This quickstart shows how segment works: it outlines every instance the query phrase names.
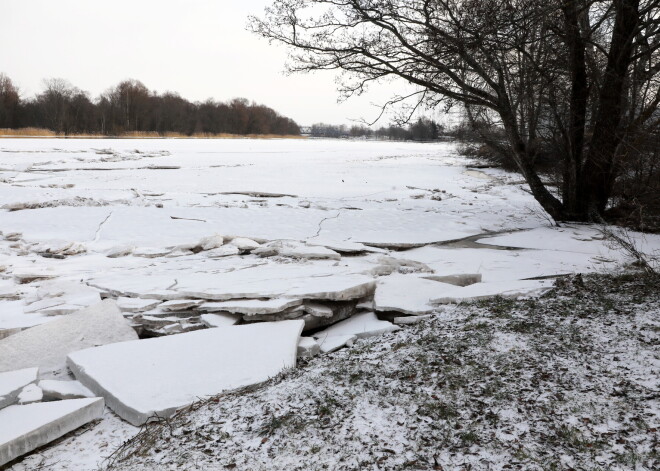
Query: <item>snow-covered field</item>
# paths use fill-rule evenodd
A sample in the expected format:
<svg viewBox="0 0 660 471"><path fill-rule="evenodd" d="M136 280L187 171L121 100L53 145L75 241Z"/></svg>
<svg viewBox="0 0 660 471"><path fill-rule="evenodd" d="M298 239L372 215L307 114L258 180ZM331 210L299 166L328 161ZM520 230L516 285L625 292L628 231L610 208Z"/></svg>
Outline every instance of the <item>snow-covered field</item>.
<svg viewBox="0 0 660 471"><path fill-rule="evenodd" d="M179 335L217 325L237 329L232 324L297 319L304 321L305 348L298 346L298 355L332 351L366 336L395 330L395 325L410 322L400 317L438 313L444 304L495 296L538 295L553 286L549 276L608 271L628 261L623 253L610 245L596 227L581 225L553 227L516 176L494 169L475 169L449 143L427 144L325 140L114 140L0 139L0 372L36 365L17 366L8 342L15 336L45 337L49 331L40 329L104 298L116 299L122 315L142 338ZM13 470L33 469L44 462L51 469L92 469L116 447L138 429L106 410L103 419L14 465ZM119 414L124 410L100 378L121 379L121 360L112 361L110 352L77 376ZM40 370L40 379L73 379L61 357ZM241 379L216 383L228 387L260 382L273 370L259 371L258 365ZM649 253L660 250L660 237L630 234L638 248ZM213 365L193 363L203 377ZM160 363L154 377L168 376L167 366ZM268 342L268 334L259 334L254 349ZM277 351L286 359L292 350L283 344ZM230 342L215 355L232 354ZM178 380L171 377L158 387L167 388ZM194 399L194 389L182 391L184 398ZM170 413L179 403L174 402L161 410ZM132 340L155 346L155 340ZM93 345L119 341L116 337ZM134 382L140 371L130 371ZM199 387L207 395L208 383Z"/></svg>

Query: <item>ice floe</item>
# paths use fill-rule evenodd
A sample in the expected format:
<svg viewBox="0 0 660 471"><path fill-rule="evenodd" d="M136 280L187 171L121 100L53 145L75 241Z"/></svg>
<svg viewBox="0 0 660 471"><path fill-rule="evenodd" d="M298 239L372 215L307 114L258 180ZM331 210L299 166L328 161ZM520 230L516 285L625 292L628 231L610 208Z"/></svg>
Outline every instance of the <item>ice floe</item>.
<svg viewBox="0 0 660 471"><path fill-rule="evenodd" d="M298 342L304 323L296 320L271 323L261 323L242 326L222 327L166 337L119 343L73 352L68 356L68 365L80 382L95 393L105 398L108 406L124 419L135 425L142 424L155 415L166 417L178 409L202 397L215 395L225 391L262 382L275 375L283 369L295 367ZM193 365L211 367L203 372Z"/></svg>
<svg viewBox="0 0 660 471"><path fill-rule="evenodd" d="M162 300L147 299L135 298L123 297L119 297L116 301L118 306L122 312L137 313L150 310L156 307L162 303Z"/></svg>
<svg viewBox="0 0 660 471"><path fill-rule="evenodd" d="M212 302L207 302L199 305L198 310L209 312L226 311L224 312L254 316L264 314L274 314L282 312L293 307L299 306L303 303L301 299L274 298L265 300L255 299L249 299L228 301Z"/></svg>
<svg viewBox="0 0 660 471"><path fill-rule="evenodd" d="M26 405L14 405L0 410L0 466L9 462L76 429L89 422L100 418L103 412L104 402L102 398L94 398L92 399L77 399L62 401L38 403Z"/></svg>
<svg viewBox="0 0 660 471"><path fill-rule="evenodd" d="M540 295L553 288L553 280L522 280L517 281L478 283L463 287L453 287L446 290L439 296L430 301L434 304L443 304L475 301L500 296L506 298L531 297Z"/></svg>
<svg viewBox="0 0 660 471"><path fill-rule="evenodd" d="M27 368L18 370L0 373L0 409L8 406L18 401L18 397L24 387L37 381L38 373L38 368Z"/></svg>
<svg viewBox="0 0 660 471"><path fill-rule="evenodd" d="M203 314L200 316L200 320L205 326L210 328L219 327L230 326L234 325L242 319L239 315L227 313L211 313L209 314Z"/></svg>
<svg viewBox="0 0 660 471"><path fill-rule="evenodd" d="M36 384L33 383L26 386L22 389L18 395L18 404L22 405L29 404L42 401L43 397L43 392L41 388Z"/></svg>
<svg viewBox="0 0 660 471"><path fill-rule="evenodd" d="M445 283L430 280L414 275L406 275L394 274L379 279L374 298L374 309L377 311L398 311L406 314L417 315L427 314L438 308L430 303L430 300L439 296L443 291L455 287Z"/></svg>
<svg viewBox="0 0 660 471"><path fill-rule="evenodd" d="M352 334L340 335L329 335L326 333L324 334L319 334L316 338L319 345L320 351L323 353L331 353L345 346L350 346L354 343L358 336Z"/></svg>
<svg viewBox="0 0 660 471"><path fill-rule="evenodd" d="M337 323L326 329L313 335L322 343L327 337L348 336L355 336L359 338L369 337L395 331L400 328L387 321L379 320L374 312L363 312L355 315L347 319Z"/></svg>
<svg viewBox="0 0 660 471"><path fill-rule="evenodd" d="M0 372L30 367L39 367L43 374L56 373L64 369L67 354L73 351L137 338L136 333L125 321L114 301L107 300L70 315L62 316L51 322L25 330L0 340Z"/></svg>
<svg viewBox="0 0 660 471"><path fill-rule="evenodd" d="M44 399L49 400L60 400L95 397L93 393L79 382L78 381L50 380L42 380L38 382L38 387L42 390Z"/></svg>

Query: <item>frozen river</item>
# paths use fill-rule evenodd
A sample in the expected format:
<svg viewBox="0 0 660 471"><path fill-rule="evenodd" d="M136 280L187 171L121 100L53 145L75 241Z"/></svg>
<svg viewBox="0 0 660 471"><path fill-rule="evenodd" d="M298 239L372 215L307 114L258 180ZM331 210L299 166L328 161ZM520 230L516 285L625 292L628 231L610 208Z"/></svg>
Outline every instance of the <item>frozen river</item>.
<svg viewBox="0 0 660 471"><path fill-rule="evenodd" d="M476 163L457 154L455 144L299 139L295 140L145 139L122 140L48 139L0 139L0 372L10 370L19 360L3 353L3 341L107 299L115 299L123 317L142 338L181 335L215 325L292 320L293 362L300 328L309 339L298 347L298 355L313 347L327 353L363 335L391 331L404 317L437 313L446 304L497 295L534 295L548 290L555 275L615 269L628 260L605 240L597 227L582 225L553 226L517 176L495 169L470 168ZM109 412L88 438L72 438L45 452L53 462L63 459L61 468L92 469L101 456L136 430ZM114 412L136 424L158 408L148 401L144 414L123 415L141 391L129 391L112 405ZM62 358L55 358L40 372L41 378L72 379ZM660 250L659 237L631 234L641 250ZM120 387L132 386L118 374L98 373ZM97 364L82 355L80 359L92 377ZM216 392L239 383L224 384L222 379L210 386ZM246 381L257 382L272 372L257 372ZM169 409L188 401L167 397ZM268 343L268 334L262 329L258 342ZM290 356L289 340L282 340L284 353Z"/></svg>
<svg viewBox="0 0 660 471"><path fill-rule="evenodd" d="M451 143L427 144L333 140L221 140L167 139L124 140L6 139L0 141L0 264L3 268L0 288L8 299L0 316L0 330L25 327L85 305L83 295L60 296L57 302L30 306L34 301L32 280L75 282L100 290L103 296L172 299L195 296L213 299L270 298L292 292L315 294L320 276L339 282L392 274L391 270L378 267L422 263L425 269L396 270L416 281L421 273L438 277L480 273L483 282L499 282L610 268L622 259L605 244L597 230L590 227L552 227L517 176L493 169L473 170ZM261 257L221 244L235 238L247 238L262 246ZM216 237L223 240L210 250L195 248L201 239ZM488 245L449 242L496 234L500 236L481 241ZM522 250L497 250L497 245L518 247ZM227 275L240 268L242 273Z"/></svg>

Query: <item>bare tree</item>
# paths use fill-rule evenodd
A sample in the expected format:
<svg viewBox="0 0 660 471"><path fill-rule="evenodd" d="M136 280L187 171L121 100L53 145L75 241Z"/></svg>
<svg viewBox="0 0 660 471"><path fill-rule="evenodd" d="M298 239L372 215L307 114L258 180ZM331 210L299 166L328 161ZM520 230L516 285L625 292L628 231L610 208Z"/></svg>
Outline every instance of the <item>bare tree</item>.
<svg viewBox="0 0 660 471"><path fill-rule="evenodd" d="M4 74L0 72L0 128L11 128L16 126L17 122L17 112L19 101L19 95L18 90L14 85L10 78Z"/></svg>
<svg viewBox="0 0 660 471"><path fill-rule="evenodd" d="M70 104L72 99L79 91L66 80L59 78L51 78L43 80L44 90L41 94L37 96L37 102L39 106L39 119L46 123L46 127L60 133L66 133L70 132L69 123Z"/></svg>
<svg viewBox="0 0 660 471"><path fill-rule="evenodd" d="M131 79L123 81L116 86L110 89L102 96L102 100L106 100L113 132L138 131L142 131L146 130L146 115L148 111L150 97L150 93L147 87L138 80Z"/></svg>
<svg viewBox="0 0 660 471"><path fill-rule="evenodd" d="M511 156L536 199L548 213L558 220L601 220L609 202L614 183L622 170L620 163L631 150L640 131L660 126L658 114L660 58L660 0L275 0L263 18L251 18L250 29L264 37L291 47L290 71L341 70L344 74L340 92L346 96L362 93L374 81L395 77L419 87L417 92L407 97L394 97L387 105L409 98L430 107L461 103L475 120L487 120L503 131L504 139L493 140L493 145ZM563 165L559 192L552 191L542 179L537 166L538 158L552 147Z"/></svg>

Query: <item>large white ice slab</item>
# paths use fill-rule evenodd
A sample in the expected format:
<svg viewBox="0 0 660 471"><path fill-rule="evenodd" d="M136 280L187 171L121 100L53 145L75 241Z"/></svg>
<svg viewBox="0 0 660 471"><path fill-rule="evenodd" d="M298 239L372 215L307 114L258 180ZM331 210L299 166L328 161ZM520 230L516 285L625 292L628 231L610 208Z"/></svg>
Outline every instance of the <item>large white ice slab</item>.
<svg viewBox="0 0 660 471"><path fill-rule="evenodd" d="M250 315L267 314L274 314L279 313L288 309L302 304L302 299L288 299L272 298L274 299L262 300L254 299L238 300L215 302L208 302L200 305L198 310L208 312L225 311L231 313Z"/></svg>
<svg viewBox="0 0 660 471"><path fill-rule="evenodd" d="M343 211L339 217L326 221L320 234L325 238L342 238L377 247L388 247L403 248L414 247L432 243L460 239L479 234L483 232L480 221L467 219L461 215L450 215L443 213L416 211L403 211L395 209L370 209L361 211Z"/></svg>
<svg viewBox="0 0 660 471"><path fill-rule="evenodd" d="M165 302L158 306L159 310L172 311L181 311L190 309L195 308L203 303L203 300L187 299L178 299Z"/></svg>
<svg viewBox="0 0 660 471"><path fill-rule="evenodd" d="M96 207L60 207L56 208L50 208L2 213L0 217L7 231L24 232L24 237L28 237L31 242L50 242L54 240L67 241L80 241L93 240L98 227L111 212L108 208ZM66 225L61 223L67 221Z"/></svg>
<svg viewBox="0 0 660 471"><path fill-rule="evenodd" d="M318 245L308 245L293 241L276 241L265 244L258 248L252 251L253 254L263 256L280 255L278 256L289 257L299 259L323 259L340 260L341 257L339 253L324 246Z"/></svg>
<svg viewBox="0 0 660 471"><path fill-rule="evenodd" d="M298 341L304 325L304 321L295 320L217 328L158 338L114 344L71 353L68 358L68 365L80 382L95 393L105 397L109 407L126 420L135 425L142 424L156 414L161 417L170 415L177 409L200 398L264 381L285 369L295 366Z"/></svg>
<svg viewBox="0 0 660 471"><path fill-rule="evenodd" d="M364 244L348 241L341 237L337 236L337 238L333 239L322 237L314 237L307 240L307 245L314 246L323 246L336 252L348 254L355 254L365 252L385 252L385 250L364 245Z"/></svg>
<svg viewBox="0 0 660 471"><path fill-rule="evenodd" d="M371 277L360 275L344 275L342 276L331 276L327 278L310 279L290 289L286 292L286 296L310 299L316 299L336 301L344 301L361 298L371 295L375 289L375 282Z"/></svg>
<svg viewBox="0 0 660 471"><path fill-rule="evenodd" d="M487 244L534 249L583 253L617 258L622 256L620 249L606 238L597 226L573 226L567 225L563 227L544 227L481 239L479 242ZM660 251L660 235L654 234L644 234L632 231L624 232L615 228L614 232L625 237L629 237L641 252L650 253Z"/></svg>
<svg viewBox="0 0 660 471"><path fill-rule="evenodd" d="M0 341L4 338L17 333L27 328L46 323L51 321L55 318L46 316L42 314L24 314L24 301L14 301L0 300Z"/></svg>
<svg viewBox="0 0 660 471"><path fill-rule="evenodd" d="M399 330L400 328L387 321L379 320L374 312L363 312L355 315L349 318L339 322L313 335L318 339L323 349L323 340L327 337L346 336L350 336L354 335L359 338L369 337Z"/></svg>
<svg viewBox="0 0 660 471"><path fill-rule="evenodd" d="M346 269L330 267L326 265L264 265L233 272L213 274L212 276L194 274L179 276L177 290L181 296L214 300L227 300L239 298L290 298L323 299L341 301L364 297L372 293L376 285L371 277L352 273Z"/></svg>
<svg viewBox="0 0 660 471"><path fill-rule="evenodd" d="M102 398L93 398L91 399L79 399L11 406L0 410L0 466L9 462L78 428L102 416L104 407L104 402Z"/></svg>
<svg viewBox="0 0 660 471"><path fill-rule="evenodd" d="M152 266L131 270L129 277L123 273L101 273L89 279L88 284L112 295L171 300L186 299L203 299L217 301L226 301L236 299L267 299L272 298L323 299L340 301L361 298L372 294L375 287L374 278L361 274L367 266L351 267L355 264L352 260L344 264L323 260L300 263L280 263L254 257L233 257L229 259L209 260L200 255L178 259L167 259Z"/></svg>
<svg viewBox="0 0 660 471"><path fill-rule="evenodd" d="M41 284L36 294L38 300L25 307L25 313L39 313L50 316L55 315L63 315L72 313L92 305L100 302L101 298L98 290L81 283L69 282L64 282L49 280Z"/></svg>
<svg viewBox="0 0 660 471"><path fill-rule="evenodd" d="M394 274L390 276L379 278L374 298L374 309L378 311L396 311L413 315L420 315L427 314L438 308L431 304L430 300L437 297L444 291L448 289L454 288L454 286L449 284L425 279L415 275L406 275Z"/></svg>
<svg viewBox="0 0 660 471"><path fill-rule="evenodd" d="M43 374L47 374L65 368L66 354L81 349L116 342L136 339L137 335L124 319L114 301L107 300L75 313L61 317L51 322L14 334L0 341L0 372L29 367L40 367Z"/></svg>
<svg viewBox="0 0 660 471"><path fill-rule="evenodd" d="M519 281L506 281L500 282L478 283L464 287L453 287L443 292L441 296L431 300L431 303L438 304L443 304L475 301L492 298L498 296L506 298L516 298L525 296L538 296L552 289L554 280L521 280Z"/></svg>
<svg viewBox="0 0 660 471"><path fill-rule="evenodd" d="M38 373L38 368L26 368L19 370L11 371L0 373L0 409L10 405L16 402L19 394L24 387L37 381Z"/></svg>
<svg viewBox="0 0 660 471"><path fill-rule="evenodd" d="M326 334L322 334L317 338L317 342L319 345L320 352L325 353L330 353L335 351L345 346L350 346L354 343L358 336L349 334L345 335L336 335L330 336Z"/></svg>
<svg viewBox="0 0 660 471"><path fill-rule="evenodd" d="M509 280L516 280L537 277L604 271L615 268L618 258L615 254L611 257L600 256L592 253L581 253L551 250L502 250L486 248L448 248L432 246L427 246L421 248L410 250L400 254L393 252L392 257L401 257L421 262L432 268L436 276L448 276L462 274L481 274L483 282L491 282ZM481 239L486 244L492 239Z"/></svg>

